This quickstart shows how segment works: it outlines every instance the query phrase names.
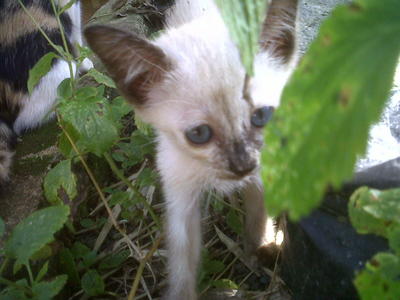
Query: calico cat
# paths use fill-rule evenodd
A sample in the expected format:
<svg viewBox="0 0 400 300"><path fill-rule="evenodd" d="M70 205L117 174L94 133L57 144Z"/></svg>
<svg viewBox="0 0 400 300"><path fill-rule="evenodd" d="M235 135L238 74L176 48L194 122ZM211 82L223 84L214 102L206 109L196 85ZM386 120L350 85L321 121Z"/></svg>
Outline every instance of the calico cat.
<svg viewBox="0 0 400 300"><path fill-rule="evenodd" d="M27 84L30 69L46 54L54 50L37 28L17 0L0 0L0 7L0 184L8 178L16 137L25 131L36 127L49 118L57 95L57 88L63 79L71 77L67 62L58 59L53 61L53 66L49 73L43 77L30 96L28 93ZM60 29L51 4L51 0L21 0L29 13L41 27L55 45L63 46ZM65 12L60 17L66 35L68 47L73 51L76 44L82 44L80 4L78 0ZM90 60L85 60L80 67L80 71L87 70L93 66ZM69 0L55 0L56 5L63 6L67 4ZM73 71L76 72L76 64Z"/></svg>
<svg viewBox="0 0 400 300"><path fill-rule="evenodd" d="M115 81L120 91L134 107L137 114L155 128L158 137L157 164L162 181L166 205L166 222L167 244L169 252L168 275L169 286L163 299L172 300L197 300L196 277L200 256L201 241L199 201L205 191L214 190L223 194L229 194L238 190L242 192L247 213L246 222L246 242L248 251L253 252L261 245L266 223L262 186L259 173L260 150L263 143L262 129L270 119L275 108L279 103L282 90L293 68L293 55L295 48L295 25L297 10L297 0L271 0L260 40L261 51L256 57L254 65L255 75L251 78L246 75L238 50L233 42L216 6L211 0L178 0L166 16L166 31L153 41L108 26L91 26L84 31L89 45L100 58Z"/></svg>

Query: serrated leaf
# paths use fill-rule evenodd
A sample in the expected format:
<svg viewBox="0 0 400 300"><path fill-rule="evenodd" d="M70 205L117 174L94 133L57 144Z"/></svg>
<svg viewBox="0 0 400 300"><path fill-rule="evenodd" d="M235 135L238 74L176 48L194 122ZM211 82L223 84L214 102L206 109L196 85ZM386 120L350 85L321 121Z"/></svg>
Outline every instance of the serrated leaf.
<svg viewBox="0 0 400 300"><path fill-rule="evenodd" d="M356 155L365 152L369 127L381 114L385 101L388 97L400 51L400 1L360 0L350 5L338 7L322 26L319 36L311 46L284 92L281 106L277 111L265 134L266 147L262 154L262 176L266 190L265 196L267 208L273 215L288 209L291 218L296 219L307 214L318 205L328 184L337 186L352 175Z"/></svg>
<svg viewBox="0 0 400 300"><path fill-rule="evenodd" d="M36 64L29 72L29 78L27 84L29 94L31 94L36 85L38 84L42 77L44 77L50 70L52 66L53 59L57 58L58 57L55 53L51 52L49 52L40 59Z"/></svg>
<svg viewBox="0 0 400 300"><path fill-rule="evenodd" d="M99 156L111 148L111 147L119 137L117 127L112 117L110 110L110 105L107 100L97 94L99 90L85 89L77 92L77 97L78 101L63 102L59 107L59 111L62 121L70 124L76 131L79 135L79 143L89 151Z"/></svg>
<svg viewBox="0 0 400 300"><path fill-rule="evenodd" d="M245 66L246 70L249 75L253 75L253 64L254 58L258 51L258 43L261 30L261 26L266 9L266 1L262 0L249 0L245 1L241 0L232 0L228 1L224 0L217 0L216 2L221 10L223 18L231 34L233 40L239 48L243 65Z"/></svg>
<svg viewBox="0 0 400 300"><path fill-rule="evenodd" d="M355 280L355 285L362 300L389 299L399 299L400 293L400 258L388 253L379 253L371 261L367 263L366 269L359 273Z"/></svg>
<svg viewBox="0 0 400 300"><path fill-rule="evenodd" d="M99 274L96 270L90 270L84 274L82 278L81 283L83 289L87 295L92 296L97 296L103 294L104 292L105 285L103 280Z"/></svg>
<svg viewBox="0 0 400 300"><path fill-rule="evenodd" d="M32 291L34 295L34 299L39 300L47 300L51 299L59 293L67 282L67 276L65 275L61 275L56 277L56 278L49 282L42 282L34 284L32 288Z"/></svg>
<svg viewBox="0 0 400 300"><path fill-rule="evenodd" d="M44 191L46 198L51 204L55 205L59 204L63 204L63 199L61 199L59 193L61 188L68 196L69 200L73 200L77 196L76 182L76 178L71 169L71 161L70 159L59 162L54 168L49 171L44 180Z"/></svg>
<svg viewBox="0 0 400 300"><path fill-rule="evenodd" d="M45 245L52 241L55 233L61 229L67 220L70 210L68 206L53 206L39 210L33 213L17 225L14 229L10 237L7 241L5 245L6 254L11 257L15 258L17 264L22 264L27 265L30 257Z"/></svg>
<svg viewBox="0 0 400 300"><path fill-rule="evenodd" d="M91 76L97 83L106 85L107 86L111 88L116 88L114 81L108 76L93 68L92 68L85 74Z"/></svg>

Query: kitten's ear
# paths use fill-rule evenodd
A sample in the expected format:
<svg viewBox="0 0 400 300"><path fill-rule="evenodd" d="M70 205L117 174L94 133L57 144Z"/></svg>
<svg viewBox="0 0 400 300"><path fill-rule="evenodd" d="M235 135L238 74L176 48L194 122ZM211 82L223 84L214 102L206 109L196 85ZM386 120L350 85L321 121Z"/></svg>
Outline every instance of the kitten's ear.
<svg viewBox="0 0 400 300"><path fill-rule="evenodd" d="M280 59L284 63L289 62L295 50L295 29L298 1L296 0L270 0L268 7L267 16L263 24L262 32L260 42L260 44L262 51L267 51L273 55L273 57Z"/></svg>
<svg viewBox="0 0 400 300"><path fill-rule="evenodd" d="M147 93L152 86L163 78L164 73L170 69L171 64L162 50L148 41L130 33L112 27L104 26L90 26L84 32L85 36L89 46L98 56L104 64L119 89L129 102L139 106L143 104L147 101Z"/></svg>

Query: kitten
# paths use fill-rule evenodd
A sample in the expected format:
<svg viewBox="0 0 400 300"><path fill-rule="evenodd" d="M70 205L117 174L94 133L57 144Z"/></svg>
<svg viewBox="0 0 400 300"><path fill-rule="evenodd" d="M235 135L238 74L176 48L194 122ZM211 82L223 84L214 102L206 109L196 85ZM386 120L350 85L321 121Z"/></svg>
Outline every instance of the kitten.
<svg viewBox="0 0 400 300"><path fill-rule="evenodd" d="M71 76L67 62L58 59L53 61L53 66L49 73L43 77L30 96L28 93L27 84L30 69L46 54L54 50L37 28L29 16L22 8L17 0L1 0L0 5L0 183L8 179L16 136L27 130L37 127L50 117L49 113L52 109L57 95L57 88L61 81ZM61 34L50 0L21 0L29 12L54 44L63 46ZM80 3L78 1L61 15L61 20L67 39L68 48L74 50L74 46L82 43ZM80 71L87 70L93 66L89 60L85 60L81 66ZM55 0L56 5L65 6L69 1L67 0ZM73 71L76 72L76 64Z"/></svg>
<svg viewBox="0 0 400 300"><path fill-rule="evenodd" d="M213 1L178 0L166 17L167 30L154 41L149 41L134 34L105 26L93 26L86 29L85 34L89 45L100 58L115 81L120 91L135 108L135 112L145 121L154 126L158 136L157 165L161 175L166 204L166 221L167 243L169 252L168 275L169 285L165 296L167 300L196 300L196 277L200 254L201 242L199 201L204 192L213 189L223 194L228 194L238 190L242 191L247 212L246 229L247 248L254 252L261 245L266 223L262 186L259 174L260 149L263 141L262 129L269 120L275 107L279 104L281 93L293 67L292 60L295 44L295 22L297 10L297 0L271 0L260 41L261 49L254 62L255 75L252 79L246 75L237 48L231 39L218 10Z"/></svg>

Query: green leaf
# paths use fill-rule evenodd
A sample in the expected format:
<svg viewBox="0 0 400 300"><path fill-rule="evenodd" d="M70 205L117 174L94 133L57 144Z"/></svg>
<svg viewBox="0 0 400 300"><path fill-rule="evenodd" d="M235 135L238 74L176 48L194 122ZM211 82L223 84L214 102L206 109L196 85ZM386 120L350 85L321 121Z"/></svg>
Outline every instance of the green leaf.
<svg viewBox="0 0 400 300"><path fill-rule="evenodd" d="M51 299L59 293L67 282L67 276L65 275L62 275L58 276L53 280L49 282L41 282L33 285L32 291L34 295L34 299L37 300L47 300Z"/></svg>
<svg viewBox="0 0 400 300"><path fill-rule="evenodd" d="M135 115L135 124L141 133L147 136L153 135L152 134L153 129L152 129L151 125L148 124L142 121L138 115Z"/></svg>
<svg viewBox="0 0 400 300"><path fill-rule="evenodd" d="M112 100L111 105L111 111L113 118L114 121L119 123L122 117L123 117L133 111L133 107L127 103L127 102L123 97L119 96Z"/></svg>
<svg viewBox="0 0 400 300"><path fill-rule="evenodd" d="M394 226L389 229L387 234L390 248L394 250L399 257L400 255L400 226Z"/></svg>
<svg viewBox="0 0 400 300"><path fill-rule="evenodd" d="M111 88L116 88L114 81L108 76L93 68L92 68L85 74L94 78L97 83L106 85L107 86Z"/></svg>
<svg viewBox="0 0 400 300"><path fill-rule="evenodd" d="M144 168L140 173L137 178L137 183L141 189L142 188L147 186L151 186L156 184L158 176L158 173L154 170L150 168Z"/></svg>
<svg viewBox="0 0 400 300"><path fill-rule="evenodd" d="M62 102L59 107L59 111L63 122L70 124L79 135L79 141L83 147L97 155L100 156L105 152L110 149L118 138L118 130L113 118L112 113L110 109L110 105L106 99L99 95L100 90L92 88L84 88L79 90L78 91L76 97L79 100L75 101Z"/></svg>
<svg viewBox="0 0 400 300"><path fill-rule="evenodd" d="M40 79L46 75L50 70L52 66L53 59L57 58L58 57L55 53L51 52L43 56L29 72L29 77L27 85L29 94L32 94L32 92L35 86L39 83Z"/></svg>
<svg viewBox="0 0 400 300"><path fill-rule="evenodd" d="M40 282L44 277L47 273L48 271L49 261L46 261L43 265L38 274L35 280L36 282Z"/></svg>
<svg viewBox="0 0 400 300"><path fill-rule="evenodd" d="M249 0L245 1L241 0L232 0L228 1L224 0L217 0L216 3L220 8L225 22L231 34L233 40L239 48L242 61L249 75L253 75L253 64L254 58L258 51L258 43L260 35L262 22L265 15L266 7L266 1L262 0Z"/></svg>
<svg viewBox="0 0 400 300"><path fill-rule="evenodd" d="M70 8L71 8L73 4L75 4L77 0L71 0L59 10L58 15L60 15Z"/></svg>
<svg viewBox="0 0 400 300"><path fill-rule="evenodd" d="M241 235L243 230L243 225L237 213L232 209L230 209L228 214L226 218L227 225L233 230L236 234Z"/></svg>
<svg viewBox="0 0 400 300"><path fill-rule="evenodd" d="M44 191L46 198L51 204L56 205L63 203L63 200L60 196L59 192L62 190L67 194L70 200L72 200L76 197L77 193L76 184L76 179L75 175L71 172L71 160L70 159L59 162L54 168L49 171L44 180Z"/></svg>
<svg viewBox="0 0 400 300"><path fill-rule="evenodd" d="M39 210L33 213L16 226L5 245L6 254L11 257L15 258L17 264L22 264L27 265L29 258L44 246L53 240L53 236L57 231L61 229L67 220L70 211L68 206L53 206Z"/></svg>
<svg viewBox="0 0 400 300"><path fill-rule="evenodd" d="M219 279L221 280L216 280L212 282L212 285L217 288L226 289L239 289L239 286L233 281L229 279Z"/></svg>
<svg viewBox="0 0 400 300"><path fill-rule="evenodd" d="M355 280L355 285L362 300L389 299L399 299L400 293L400 257L387 253L379 253L366 265L366 269L359 273Z"/></svg>
<svg viewBox="0 0 400 300"><path fill-rule="evenodd" d="M365 187L364 187L357 190L351 197L349 204L349 215L352 223L359 233L374 233L387 238L388 229L395 224L400 225L400 189L388 190L383 192Z"/></svg>
<svg viewBox="0 0 400 300"><path fill-rule="evenodd" d="M73 93L72 87L71 84L71 78L66 78L61 82L57 88L57 92L58 96L62 99L69 99L72 97Z"/></svg>
<svg viewBox="0 0 400 300"><path fill-rule="evenodd" d="M0 238L4 235L5 231L5 224L3 220L2 219L1 217L0 219Z"/></svg>
<svg viewBox="0 0 400 300"><path fill-rule="evenodd" d="M29 286L27 281L26 279L22 279L15 282L15 286L10 286L2 290L0 290L0 300L25 300L32 299L27 297L23 291L25 290L29 290Z"/></svg>
<svg viewBox="0 0 400 300"><path fill-rule="evenodd" d="M272 122L268 125L265 135L266 146L262 154L262 176L266 189L265 196L267 208L273 215L288 209L291 218L297 219L307 214L318 205L326 188L330 184L336 187L352 175L356 155L365 152L369 126L379 118L389 93L400 51L400 2L396 0L359 0L350 5L338 7L327 21L322 25L320 34L305 56L284 92L281 106L276 112Z"/></svg>
<svg viewBox="0 0 400 300"><path fill-rule="evenodd" d="M87 295L92 296L97 296L103 294L105 288L104 281L96 270L90 270L84 274L82 278L81 283L83 289Z"/></svg>

